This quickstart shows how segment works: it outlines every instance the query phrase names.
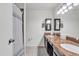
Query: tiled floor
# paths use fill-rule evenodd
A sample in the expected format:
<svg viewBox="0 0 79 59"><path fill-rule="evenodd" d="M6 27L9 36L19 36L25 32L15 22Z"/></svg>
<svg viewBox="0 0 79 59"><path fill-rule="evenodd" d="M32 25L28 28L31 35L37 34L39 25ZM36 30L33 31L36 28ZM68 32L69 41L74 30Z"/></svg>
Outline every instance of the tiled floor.
<svg viewBox="0 0 79 59"><path fill-rule="evenodd" d="M45 48L46 47L39 47L34 46L30 47L27 47L26 50L26 55L29 56L48 56L48 54Z"/></svg>
<svg viewBox="0 0 79 59"><path fill-rule="evenodd" d="M33 46L31 47L26 47L26 56L37 56L37 47Z"/></svg>
<svg viewBox="0 0 79 59"><path fill-rule="evenodd" d="M45 47L38 47L38 53L37 51L38 55L39 56L49 56L47 52Z"/></svg>

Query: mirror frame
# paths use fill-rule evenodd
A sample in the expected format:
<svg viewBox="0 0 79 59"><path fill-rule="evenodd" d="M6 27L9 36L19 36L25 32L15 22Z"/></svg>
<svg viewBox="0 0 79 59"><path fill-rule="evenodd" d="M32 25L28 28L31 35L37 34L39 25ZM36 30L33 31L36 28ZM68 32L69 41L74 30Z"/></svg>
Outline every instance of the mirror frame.
<svg viewBox="0 0 79 59"><path fill-rule="evenodd" d="M61 20L56 18L55 20L54 18L54 31L60 31ZM58 29L57 26L57 22L59 22Z"/></svg>
<svg viewBox="0 0 79 59"><path fill-rule="evenodd" d="M50 23L52 19L50 18L46 18L45 20L45 31L51 31L51 23L49 24L46 23L48 19L49 21L50 19ZM48 30L48 24L50 28Z"/></svg>

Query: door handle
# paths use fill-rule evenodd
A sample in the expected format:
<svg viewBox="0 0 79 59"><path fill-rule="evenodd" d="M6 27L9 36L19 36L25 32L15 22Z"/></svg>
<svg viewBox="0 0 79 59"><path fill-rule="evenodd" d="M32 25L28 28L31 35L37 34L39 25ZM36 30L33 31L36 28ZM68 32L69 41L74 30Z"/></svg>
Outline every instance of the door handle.
<svg viewBox="0 0 79 59"><path fill-rule="evenodd" d="M14 39L10 39L8 44L10 44L14 42L15 40Z"/></svg>

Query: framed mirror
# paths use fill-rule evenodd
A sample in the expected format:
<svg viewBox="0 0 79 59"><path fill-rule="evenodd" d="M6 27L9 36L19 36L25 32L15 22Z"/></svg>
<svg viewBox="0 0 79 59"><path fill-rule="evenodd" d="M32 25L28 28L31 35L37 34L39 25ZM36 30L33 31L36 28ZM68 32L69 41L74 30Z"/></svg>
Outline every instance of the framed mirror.
<svg viewBox="0 0 79 59"><path fill-rule="evenodd" d="M60 27L61 23L60 24L60 19L54 19L54 31L60 31Z"/></svg>
<svg viewBox="0 0 79 59"><path fill-rule="evenodd" d="M46 18L45 21L45 31L51 31L51 18Z"/></svg>

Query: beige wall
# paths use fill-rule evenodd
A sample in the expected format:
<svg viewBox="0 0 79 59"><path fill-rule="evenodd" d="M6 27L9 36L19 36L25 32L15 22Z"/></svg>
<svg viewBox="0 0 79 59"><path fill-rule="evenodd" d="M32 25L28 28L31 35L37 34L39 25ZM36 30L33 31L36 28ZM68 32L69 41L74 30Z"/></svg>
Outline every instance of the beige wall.
<svg viewBox="0 0 79 59"><path fill-rule="evenodd" d="M26 45L29 46L38 46L40 43L43 37L44 29L42 27L42 21L44 21L46 17L47 18L53 18L53 14L52 11L48 10L27 10L26 13L26 17L27 27L26 31L27 29L27 40ZM41 45L43 45L42 43Z"/></svg>

